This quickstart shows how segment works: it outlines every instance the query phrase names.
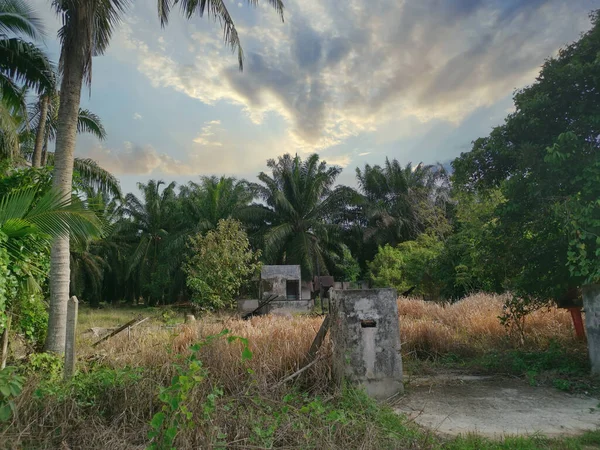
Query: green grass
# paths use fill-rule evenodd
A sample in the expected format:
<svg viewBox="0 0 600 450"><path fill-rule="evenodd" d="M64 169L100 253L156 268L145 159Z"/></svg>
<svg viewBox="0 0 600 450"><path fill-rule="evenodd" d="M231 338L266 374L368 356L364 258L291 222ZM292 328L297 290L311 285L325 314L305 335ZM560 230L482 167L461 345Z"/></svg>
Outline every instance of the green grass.
<svg viewBox="0 0 600 450"><path fill-rule="evenodd" d="M508 437L501 440L492 440L473 435L458 438L443 445L442 448L450 450L511 450L515 449L524 450L586 450L596 448L600 448L600 430L588 432L578 437L569 437L558 439L551 439L541 436L517 437Z"/></svg>
<svg viewBox="0 0 600 450"><path fill-rule="evenodd" d="M157 322L163 325L171 325L184 322L184 316L183 312L169 308L138 306L131 306L103 308L92 308L88 306L80 306L78 314L78 329L82 332L93 327L108 328L118 327L137 317L150 317L150 322Z"/></svg>

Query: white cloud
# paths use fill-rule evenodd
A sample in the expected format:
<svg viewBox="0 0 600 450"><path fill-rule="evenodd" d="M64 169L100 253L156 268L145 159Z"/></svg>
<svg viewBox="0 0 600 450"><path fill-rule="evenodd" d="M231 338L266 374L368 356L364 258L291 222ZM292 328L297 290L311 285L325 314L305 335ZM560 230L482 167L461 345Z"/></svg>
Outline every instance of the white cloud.
<svg viewBox="0 0 600 450"><path fill-rule="evenodd" d="M221 123L220 120L214 120L205 122L200 134L193 140L194 143L207 146L216 146L221 147L223 144L217 140L215 134L219 131L223 131L218 127Z"/></svg>
<svg viewBox="0 0 600 450"><path fill-rule="evenodd" d="M136 120L140 120L142 119L142 115L140 113L136 112L133 115L133 119Z"/></svg>
<svg viewBox="0 0 600 450"><path fill-rule="evenodd" d="M286 22L282 24L270 7L251 12L253 21L235 18L246 55L244 73L238 72L236 56L228 54L217 28L204 23L199 26L175 19L164 32L185 35L188 40L182 45L184 56L161 48L165 41L161 35L158 47L150 46L139 26L127 25L121 28L119 40L139 69L156 88L170 88L211 106L221 102L239 106L255 124L261 124L271 114L283 119L286 126L285 151L304 153L323 150L343 143L352 137L385 129L387 141L412 135L415 127L403 126L403 122L442 120L456 125L478 108L490 106L524 84L532 82L544 59L566 42L576 38L586 19L585 9L580 5L580 17L568 0L532 0L528 2L485 2L476 0L438 3L434 0L415 2L382 1L368 7L363 0L350 0L342 5L314 0L290 0L286 5ZM214 147L224 146L222 136L207 122L193 141L197 144ZM373 139L383 139L375 133Z"/></svg>

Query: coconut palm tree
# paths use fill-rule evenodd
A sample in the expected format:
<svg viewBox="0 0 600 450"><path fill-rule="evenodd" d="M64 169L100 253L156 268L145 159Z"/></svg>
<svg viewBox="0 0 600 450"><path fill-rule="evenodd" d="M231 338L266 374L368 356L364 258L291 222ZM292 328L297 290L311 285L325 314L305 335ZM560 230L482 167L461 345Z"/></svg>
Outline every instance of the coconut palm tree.
<svg viewBox="0 0 600 450"><path fill-rule="evenodd" d="M44 92L54 89L56 80L52 66L47 57L36 45L24 39L38 40L43 34L43 29L40 20L29 6L23 0L0 0L0 96L2 100L0 104L0 131L2 131L2 144L0 148L5 156L15 157L18 153L18 122L14 120L14 110L26 111L25 98L22 94L23 86L33 88L38 92Z"/></svg>
<svg viewBox="0 0 600 450"><path fill-rule="evenodd" d="M262 225L266 262L280 264L301 264L305 277L325 273L334 265L335 255L343 255L341 243L341 229L335 222L342 213L344 207L353 197L354 191L346 187L333 187L336 179L342 169L336 166L327 166L326 161L320 161L317 154L310 155L304 162L300 157L287 154L275 160L268 160L267 165L272 172L271 176L261 171L258 177L262 184L253 184L252 186L262 203L256 203L240 212L240 216L254 226Z"/></svg>
<svg viewBox="0 0 600 450"><path fill-rule="evenodd" d="M58 91L51 94L40 95L38 101L29 109L29 128L35 130L35 144L31 158L33 167L39 167L46 165L48 144L56 138L56 130L57 126L60 97ZM80 108L77 119L77 133L89 133L101 140L106 139L106 131L99 116L88 110Z"/></svg>
<svg viewBox="0 0 600 450"><path fill-rule="evenodd" d="M39 198L39 189L35 186L27 189L15 190L0 198L0 264L2 271L0 278L0 328L3 332L3 341L8 337L8 315L20 292L24 290L36 291L40 289L41 280L47 276L46 270L40 263L49 250L51 240L70 235L78 242L85 242L88 238L101 235L102 226L93 212L85 208L81 202L66 201L60 192L49 190Z"/></svg>
<svg viewBox="0 0 600 450"><path fill-rule="evenodd" d="M57 132L54 186L67 197L71 190L77 118L83 81L91 84L92 68L92 56L103 54L107 48L114 29L130 4L130 0L53 0L52 4L57 14L61 16L63 25L59 32L62 46L61 57L62 78ZM66 309L69 287L69 246L68 239L59 239L54 243L51 259L51 300L48 333L46 344L46 350L63 353L64 349L64 339L66 327ZM225 42L234 50L238 50L240 69L242 65L242 51L236 29L223 0L157 0L158 12L162 26L166 25L172 8L178 3L183 14L189 19L196 14L201 16L206 14L219 20L223 28ZM283 4L281 0L269 0L270 4L283 16ZM247 0L252 4L256 4L256 0Z"/></svg>
<svg viewBox="0 0 600 450"><path fill-rule="evenodd" d="M205 176L201 178L201 183L190 182L185 186L180 187L180 197L184 211L183 217L193 231L205 232L216 228L219 220L235 217L241 208L248 206L253 201L253 194L247 181L228 177Z"/></svg>

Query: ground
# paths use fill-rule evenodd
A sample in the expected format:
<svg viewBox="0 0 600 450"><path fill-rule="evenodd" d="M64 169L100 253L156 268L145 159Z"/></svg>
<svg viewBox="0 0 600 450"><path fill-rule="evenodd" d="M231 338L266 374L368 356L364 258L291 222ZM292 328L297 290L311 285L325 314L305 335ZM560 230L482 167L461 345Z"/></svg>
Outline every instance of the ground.
<svg viewBox="0 0 600 450"><path fill-rule="evenodd" d="M582 434L582 433L600 428L600 401L583 393L571 394L563 392L551 387L532 386L525 380L513 377L471 375L455 372L448 372L408 379L406 394L394 407L397 412L404 413L418 424L444 436L454 436L472 433L491 438L498 438L506 435L539 434L551 437Z"/></svg>

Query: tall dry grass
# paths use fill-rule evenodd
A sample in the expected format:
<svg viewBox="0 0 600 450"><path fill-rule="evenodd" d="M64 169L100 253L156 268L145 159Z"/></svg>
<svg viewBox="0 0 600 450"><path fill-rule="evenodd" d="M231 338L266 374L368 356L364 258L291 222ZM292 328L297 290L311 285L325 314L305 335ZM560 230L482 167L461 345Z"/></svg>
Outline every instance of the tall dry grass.
<svg viewBox="0 0 600 450"><path fill-rule="evenodd" d="M499 318L503 311L503 305L507 297L502 295L474 294L454 304L442 304L411 298L399 298L398 305L403 353L421 358L426 357L434 357L450 353L462 356L480 355L493 350L501 350L522 345L514 331L501 325ZM525 347L534 350L544 350L553 340L563 343L575 343L573 328L569 311L552 307L536 311L525 319Z"/></svg>
<svg viewBox="0 0 600 450"><path fill-rule="evenodd" d="M159 320L148 321L128 335L123 333L92 349L90 344L97 339L85 333L79 336L79 371L92 373L100 367L118 371L131 367L143 368L142 377L135 382L94 387L99 390L93 402L83 403L75 397L76 387L60 389L74 395L47 395L41 398L35 394L38 383L32 379L17 402L18 413L8 428L0 429L0 448L141 449L147 445L148 422L161 406L156 396L160 387L168 386L175 372L174 364L184 364L191 345L227 329L234 335L248 339L253 358L245 363L241 359L241 344L220 339L202 348L198 354L211 376L193 390L189 407L197 417L203 417L205 402L216 386L225 392L217 401L217 412L193 428L180 430L176 445L178 449L209 448L224 434L230 448L251 448L257 423L265 427L273 411L281 410L282 399L293 384L305 391L312 390L327 397L330 393L330 342L325 342L318 363L290 383L277 384L299 368L322 322L320 317L292 317L266 316L245 321L229 318L213 318L170 328L163 327ZM519 343L498 322L504 298L500 296L474 295L456 303L444 305L405 298L397 300L404 357L430 358L450 353L467 356L509 348ZM333 427L324 422L315 429L297 427L303 412L292 409L278 425L273 438L274 446L286 448L313 447L317 435L321 448L382 448L376 424L351 422ZM569 312L552 308L534 313L526 321L527 336L526 345L531 349L544 349L553 339L569 344L574 341ZM112 313L102 312L99 318L103 323L116 320ZM84 318L86 327L95 325L93 312Z"/></svg>

